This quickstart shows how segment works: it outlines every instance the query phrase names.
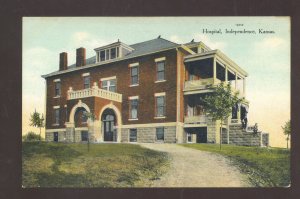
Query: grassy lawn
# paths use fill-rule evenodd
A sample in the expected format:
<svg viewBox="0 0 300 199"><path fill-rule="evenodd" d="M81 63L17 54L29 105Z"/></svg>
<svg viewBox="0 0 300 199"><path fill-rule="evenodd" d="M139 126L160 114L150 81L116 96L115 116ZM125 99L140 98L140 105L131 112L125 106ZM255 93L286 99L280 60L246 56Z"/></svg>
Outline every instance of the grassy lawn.
<svg viewBox="0 0 300 199"><path fill-rule="evenodd" d="M121 187L144 186L161 175L168 166L168 157L166 153L158 152L140 147L139 145L129 144L90 144L90 151L87 150L87 144L77 144L24 142L22 146L22 183L23 187Z"/></svg>
<svg viewBox="0 0 300 199"><path fill-rule="evenodd" d="M227 145L222 145L222 149L220 152L218 144L182 144L182 146L196 149L206 151L217 153L224 155L230 158L235 163L238 165L242 172L247 174L251 183L255 186L259 187L280 186L288 186L290 183L290 151L285 149L275 148L270 148L250 147Z"/></svg>

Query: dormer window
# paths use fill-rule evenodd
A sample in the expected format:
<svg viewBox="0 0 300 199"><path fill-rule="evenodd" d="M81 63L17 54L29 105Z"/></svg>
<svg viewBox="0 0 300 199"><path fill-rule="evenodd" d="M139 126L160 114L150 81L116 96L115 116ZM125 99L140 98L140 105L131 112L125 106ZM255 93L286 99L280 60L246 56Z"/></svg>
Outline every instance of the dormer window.
<svg viewBox="0 0 300 199"><path fill-rule="evenodd" d="M105 61L105 51L103 50L104 51L100 51L100 61ZM99 53L98 52L98 54L99 54ZM98 59L99 61L99 58Z"/></svg>
<svg viewBox="0 0 300 199"><path fill-rule="evenodd" d="M134 50L133 48L123 43L118 41L118 42L113 43L106 46L101 47L94 49L96 52L96 60L97 62L101 62L110 60L114 59L119 58L129 53Z"/></svg>

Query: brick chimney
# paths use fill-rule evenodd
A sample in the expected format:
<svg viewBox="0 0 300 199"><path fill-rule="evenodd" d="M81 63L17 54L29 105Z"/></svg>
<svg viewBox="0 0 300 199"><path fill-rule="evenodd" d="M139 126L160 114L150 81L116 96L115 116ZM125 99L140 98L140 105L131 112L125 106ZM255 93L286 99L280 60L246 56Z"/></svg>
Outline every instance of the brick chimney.
<svg viewBox="0 0 300 199"><path fill-rule="evenodd" d="M76 67L78 67L86 65L86 49L82 47L80 49L79 47L76 51Z"/></svg>
<svg viewBox="0 0 300 199"><path fill-rule="evenodd" d="M66 52L62 52L61 54L60 52L59 65L59 69L60 71L65 70L66 70L68 66L66 65L68 65L67 54Z"/></svg>

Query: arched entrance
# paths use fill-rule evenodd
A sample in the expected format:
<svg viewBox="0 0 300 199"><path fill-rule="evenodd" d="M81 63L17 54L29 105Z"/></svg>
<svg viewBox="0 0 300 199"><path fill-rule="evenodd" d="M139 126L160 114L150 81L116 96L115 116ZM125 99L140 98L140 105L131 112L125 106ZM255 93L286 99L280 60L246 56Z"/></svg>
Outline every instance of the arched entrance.
<svg viewBox="0 0 300 199"><path fill-rule="evenodd" d="M115 113L113 109L108 108L106 109L105 109L102 115L101 119L102 123L102 127L103 139L105 141L112 141L116 142L117 140L117 131L116 127L117 121Z"/></svg>
<svg viewBox="0 0 300 199"><path fill-rule="evenodd" d="M83 107L78 107L75 112L74 121L75 128L78 127L87 127L87 118L88 120L87 114L87 110Z"/></svg>

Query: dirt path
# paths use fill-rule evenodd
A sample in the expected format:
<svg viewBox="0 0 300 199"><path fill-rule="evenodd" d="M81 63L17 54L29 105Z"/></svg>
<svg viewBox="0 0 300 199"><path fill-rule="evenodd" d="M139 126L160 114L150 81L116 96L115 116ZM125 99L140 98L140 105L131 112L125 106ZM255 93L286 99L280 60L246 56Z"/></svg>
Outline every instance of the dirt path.
<svg viewBox="0 0 300 199"><path fill-rule="evenodd" d="M192 149L176 145L177 144L150 144L140 144L144 147L155 150L166 152L170 154L172 160L171 161L170 170L159 179L160 180L153 181L152 187L247 187L251 186L247 180L247 177L241 173L236 167L232 165L228 159L221 155L213 153L200 151L201 150Z"/></svg>

